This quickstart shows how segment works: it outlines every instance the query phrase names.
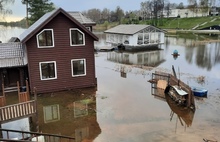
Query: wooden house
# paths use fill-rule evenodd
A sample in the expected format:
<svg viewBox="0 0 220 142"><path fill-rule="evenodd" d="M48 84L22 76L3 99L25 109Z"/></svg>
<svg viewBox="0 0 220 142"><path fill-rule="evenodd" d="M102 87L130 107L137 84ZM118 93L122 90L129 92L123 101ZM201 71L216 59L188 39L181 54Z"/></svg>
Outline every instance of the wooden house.
<svg viewBox="0 0 220 142"><path fill-rule="evenodd" d="M150 25L138 25L132 24L130 25L119 25L105 31L106 35L106 42L109 43L111 43L115 48L115 46L122 47L129 50L131 49L131 50L147 48L156 48L160 45L164 43L164 41L165 31Z"/></svg>
<svg viewBox="0 0 220 142"><path fill-rule="evenodd" d="M0 67L0 82L5 84L6 80L5 78L5 74L8 74L10 82L20 81L22 86L23 80L28 79L31 92L35 86L39 94L40 93L51 92L65 90L75 88L80 88L87 87L96 86L97 82L95 74L94 44L98 39L88 28L77 20L67 12L61 8L60 8L48 13L43 16L31 26L21 34L19 38L20 42L10 44L16 44L16 54L15 50L5 49L10 53L13 58L17 56L19 57L20 61L13 59L13 62L17 63L9 65L9 60L5 58L6 63L0 55L0 62L4 62L6 65ZM8 86L12 86L14 85L9 83ZM16 74L12 73L16 70ZM89 27L93 25L88 25ZM11 72L9 75L9 71Z"/></svg>

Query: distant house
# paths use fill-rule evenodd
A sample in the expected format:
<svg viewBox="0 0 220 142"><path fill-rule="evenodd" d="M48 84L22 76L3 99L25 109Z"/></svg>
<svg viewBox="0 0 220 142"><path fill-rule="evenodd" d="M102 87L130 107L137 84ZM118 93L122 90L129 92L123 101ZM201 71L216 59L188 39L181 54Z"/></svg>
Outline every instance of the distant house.
<svg viewBox="0 0 220 142"><path fill-rule="evenodd" d="M20 84L24 84L25 79L28 79L31 91L36 87L39 93L59 91L69 89L96 86L97 82L95 75L94 46L94 42L99 39L89 30L92 30L81 23L74 18L67 12L60 8L44 15L23 33L19 38L20 42L0 44L0 76L0 83L3 83L6 87L15 86L18 80ZM89 27L93 27L91 23L87 25Z"/></svg>
<svg viewBox="0 0 220 142"><path fill-rule="evenodd" d="M105 31L106 35L106 41L107 43L111 43L114 46L123 46L127 49L137 49L154 47L158 47L159 45L164 43L164 39L165 31L150 25L138 25L132 24L130 25L119 25Z"/></svg>
<svg viewBox="0 0 220 142"><path fill-rule="evenodd" d="M68 12L68 13L83 25L88 29L91 31L93 31L93 26L94 26L97 24L90 19L84 16L82 13L78 12Z"/></svg>
<svg viewBox="0 0 220 142"><path fill-rule="evenodd" d="M209 10L205 11L207 12L201 10L200 8L194 11L191 10L187 8L185 9L171 9L168 11L169 10L164 10L163 12L163 16L166 18L185 18L194 17L198 17L209 16Z"/></svg>

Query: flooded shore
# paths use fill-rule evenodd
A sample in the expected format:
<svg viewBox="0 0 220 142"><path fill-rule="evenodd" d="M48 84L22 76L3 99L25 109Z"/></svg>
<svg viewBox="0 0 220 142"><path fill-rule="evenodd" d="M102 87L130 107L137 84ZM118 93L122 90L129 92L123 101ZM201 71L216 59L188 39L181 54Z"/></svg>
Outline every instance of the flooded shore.
<svg viewBox="0 0 220 142"><path fill-rule="evenodd" d="M220 50L218 42L200 44L196 45L190 40L173 37L169 37L166 44L163 45L159 51L123 52L114 51L110 52L99 52L94 55L95 57L97 84L97 88L90 88L62 91L64 92L56 92L45 94L38 94L38 128L40 132L47 133L60 134L75 137L75 142L122 142L144 142L148 141L167 142L173 141L180 142L186 141L189 142L202 142L204 139L216 141L220 141L219 131L220 131L220 71ZM171 102L165 98L159 98L153 95L151 83L147 82L152 78L152 73L156 71L162 71L172 74L172 64L176 69L178 78L190 86L194 86L203 87L208 89L208 94L207 98L195 98L195 112L191 112L179 109ZM17 98L16 94L9 94L5 97L12 98L6 101L9 103L16 103ZM178 50L180 56L175 58L171 55L174 50ZM1 126L3 128L13 128L14 124L9 123ZM18 130L24 130L24 127L16 125ZM99 42L106 46L101 37ZM37 122L34 118L32 122ZM30 129L36 130L36 127ZM204 77L202 80L198 78Z"/></svg>
<svg viewBox="0 0 220 142"><path fill-rule="evenodd" d="M98 141L104 141L108 136L114 141L126 141L130 142L135 141L196 141L202 141L203 138L215 140L219 139L217 132L220 127L220 120L218 117L220 113L219 109L220 105L220 94L218 90L210 90L209 97L201 100L200 99L196 100L196 107L197 107L191 126L182 125L175 115L171 121L170 116L171 110L166 101L161 101L160 99L154 98L151 93L151 85L148 81L151 77L151 73L155 70L164 70L171 73L171 70L161 67L156 68L152 70L145 70L141 68L132 68L128 65L126 65L132 69L127 73L126 78L120 77L120 71L117 69L120 64L113 62L106 62L106 53L102 53L96 56L97 74L99 79L98 82L99 88L97 92L97 101L98 103L97 108L103 111L97 114L99 124L101 128L105 130L95 139ZM181 75L185 78L196 78L196 75L191 74ZM103 100L98 98L103 96L107 98ZM196 81L192 79L191 82ZM214 97L215 101L213 102Z"/></svg>

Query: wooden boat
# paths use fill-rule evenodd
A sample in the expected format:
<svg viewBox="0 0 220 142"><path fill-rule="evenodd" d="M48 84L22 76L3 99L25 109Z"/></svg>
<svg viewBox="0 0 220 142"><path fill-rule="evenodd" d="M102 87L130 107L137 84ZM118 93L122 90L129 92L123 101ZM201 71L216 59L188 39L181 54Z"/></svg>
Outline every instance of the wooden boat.
<svg viewBox="0 0 220 142"><path fill-rule="evenodd" d="M190 127L192 124L194 116L195 110L193 110L187 107L179 106L181 105L176 105L176 103L167 95L165 95L165 98L171 110L171 112L170 117L171 115L170 121L171 121L174 114L175 113L178 117L182 126L184 125L183 122L185 122L185 126Z"/></svg>
<svg viewBox="0 0 220 142"><path fill-rule="evenodd" d="M203 88L195 87L191 87L192 93L193 91L194 96L201 97L207 97L208 90Z"/></svg>
<svg viewBox="0 0 220 142"><path fill-rule="evenodd" d="M186 105L186 101L188 94L188 93L181 89L181 87L177 85L172 85L174 86L168 85L165 90L164 93L170 96L174 101L180 105Z"/></svg>

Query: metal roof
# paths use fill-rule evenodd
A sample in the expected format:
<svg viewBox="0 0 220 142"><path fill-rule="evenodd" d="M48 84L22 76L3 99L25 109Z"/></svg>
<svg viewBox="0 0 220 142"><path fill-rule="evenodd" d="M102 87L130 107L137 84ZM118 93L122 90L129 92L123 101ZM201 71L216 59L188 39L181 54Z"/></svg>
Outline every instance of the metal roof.
<svg viewBox="0 0 220 142"><path fill-rule="evenodd" d="M38 20L33 24L19 36L20 41L22 41L30 34L41 25L48 19L50 18L48 17L50 17L59 9L56 9L52 11L47 13L44 15Z"/></svg>
<svg viewBox="0 0 220 142"><path fill-rule="evenodd" d="M134 24L126 25L121 24L123 25L119 25L110 29L106 30L105 33L119 34L132 35L136 33L149 27L152 27L158 30L163 31L155 27L148 25L138 25Z"/></svg>
<svg viewBox="0 0 220 142"><path fill-rule="evenodd" d="M78 21L73 17L61 8L59 8L54 10L50 12L49 12L44 15L38 20L33 24L19 36L20 41L23 43L27 41L29 39L37 32L38 32L39 27L40 28L42 28L56 16L57 14L62 13L66 16L76 24L83 29L96 40L98 40L98 37L96 36L90 31L86 28Z"/></svg>
<svg viewBox="0 0 220 142"><path fill-rule="evenodd" d="M13 42L15 43L0 43L0 68L9 67L19 66L23 66L27 64L25 61L25 57L24 52L25 52L22 47L22 44L18 42Z"/></svg>
<svg viewBox="0 0 220 142"><path fill-rule="evenodd" d="M93 25L97 24L90 19L86 17L80 12L68 12L69 14L82 24L95 24Z"/></svg>
<svg viewBox="0 0 220 142"><path fill-rule="evenodd" d="M125 34L132 35L148 27L150 25L137 25L133 24L129 25L125 25L121 24L123 25L119 25L110 29L105 31L105 33L110 33Z"/></svg>

